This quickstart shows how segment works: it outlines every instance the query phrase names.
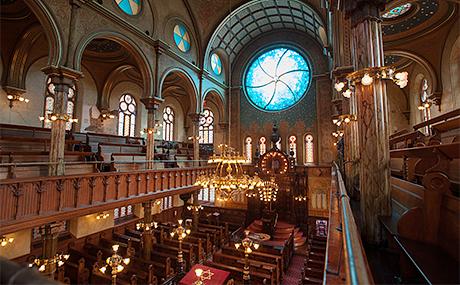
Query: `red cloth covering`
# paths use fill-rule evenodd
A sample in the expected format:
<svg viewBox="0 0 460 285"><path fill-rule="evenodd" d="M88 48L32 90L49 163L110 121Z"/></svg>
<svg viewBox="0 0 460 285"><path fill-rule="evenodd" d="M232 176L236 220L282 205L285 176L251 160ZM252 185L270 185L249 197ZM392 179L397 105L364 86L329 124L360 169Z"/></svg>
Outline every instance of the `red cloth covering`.
<svg viewBox="0 0 460 285"><path fill-rule="evenodd" d="M195 273L195 269L200 268L205 272L205 271L210 270L211 274L210 279L204 279L203 282L206 285L217 285L226 284L226 282L230 274L229 272L217 269L203 265L199 264L195 264L191 269L184 277L180 280L179 285L193 285L198 279L198 278Z"/></svg>

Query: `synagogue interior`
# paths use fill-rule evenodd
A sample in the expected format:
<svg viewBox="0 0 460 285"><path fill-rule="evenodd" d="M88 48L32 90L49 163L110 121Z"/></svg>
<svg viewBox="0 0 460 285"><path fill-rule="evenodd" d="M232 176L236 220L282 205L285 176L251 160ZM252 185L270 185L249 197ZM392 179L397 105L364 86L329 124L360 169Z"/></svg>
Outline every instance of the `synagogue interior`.
<svg viewBox="0 0 460 285"><path fill-rule="evenodd" d="M389 284L460 284L460 0L0 0L0 284L224 285Z"/></svg>

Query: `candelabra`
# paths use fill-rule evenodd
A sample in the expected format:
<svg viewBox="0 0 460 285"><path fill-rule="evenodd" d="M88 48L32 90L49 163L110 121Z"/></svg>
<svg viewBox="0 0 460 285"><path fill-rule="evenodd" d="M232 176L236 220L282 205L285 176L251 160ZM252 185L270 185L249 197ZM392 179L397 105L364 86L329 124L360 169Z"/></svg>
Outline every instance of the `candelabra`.
<svg viewBox="0 0 460 285"><path fill-rule="evenodd" d="M197 285L205 285L204 280L211 280L211 278L214 274L208 269L209 270L204 270L200 268L196 268L198 269L195 269L195 274L197 277L199 279L192 284Z"/></svg>
<svg viewBox="0 0 460 285"><path fill-rule="evenodd" d="M6 96L9 101L9 107L12 108L15 101L16 102L23 102L28 103L30 100L20 95L14 94L12 95L10 94Z"/></svg>
<svg viewBox="0 0 460 285"><path fill-rule="evenodd" d="M243 280L244 284L249 284L250 282L250 271L249 256L253 251L258 249L260 245L249 238L249 233L250 233L247 229L245 232L245 238L242 239L241 243L236 243L234 244L236 249L243 252L245 256L244 262L243 275Z"/></svg>
<svg viewBox="0 0 460 285"><path fill-rule="evenodd" d="M152 229L153 228L158 228L158 222L155 222L155 221L147 223L143 221L140 222L136 224L136 229L138 230L142 229L144 231L148 231Z"/></svg>
<svg viewBox="0 0 460 285"><path fill-rule="evenodd" d="M127 266L130 262L130 258L124 258L120 255L118 253L119 245L113 245L112 248L113 252L112 256L108 257L106 260L106 265L100 268L99 269L104 275L109 266L111 268L112 280L112 285L116 285L116 282L117 274L123 271L124 270L124 266Z"/></svg>
<svg viewBox="0 0 460 285"><path fill-rule="evenodd" d="M34 267L38 268L38 271L42 272L42 273L46 271L51 274L55 273L56 265L56 263L59 268L60 267L64 265L65 261L69 259L70 255L66 254L59 253L54 256L55 257L49 258L35 258L33 262L29 264L30 269Z"/></svg>
<svg viewBox="0 0 460 285"><path fill-rule="evenodd" d="M178 226L171 233L170 231L171 238L174 238L176 235L179 242L178 257L178 271L180 274L184 273L184 262L182 248L182 244L183 240L188 236L186 235L190 235L191 231L187 226L185 227L181 224L183 224L183 220L181 219L179 220L178 221Z"/></svg>
<svg viewBox="0 0 460 285"><path fill-rule="evenodd" d="M45 116L38 117L40 121L44 121L46 123L54 122L58 120L64 121L70 123L77 123L78 121L78 119L74 118L67 114L62 114L46 113Z"/></svg>
<svg viewBox="0 0 460 285"><path fill-rule="evenodd" d="M107 219L110 215L109 213L101 212L102 213L98 213L96 216L97 221L98 220Z"/></svg>

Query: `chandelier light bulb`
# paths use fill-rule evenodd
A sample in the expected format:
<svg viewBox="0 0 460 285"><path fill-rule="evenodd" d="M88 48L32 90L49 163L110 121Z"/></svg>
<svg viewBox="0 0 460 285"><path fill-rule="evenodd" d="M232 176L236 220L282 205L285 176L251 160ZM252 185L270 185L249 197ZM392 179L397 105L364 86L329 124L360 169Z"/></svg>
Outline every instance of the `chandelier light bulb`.
<svg viewBox="0 0 460 285"><path fill-rule="evenodd" d="M10 100L14 99L13 98L13 95L7 95L7 99Z"/></svg>
<svg viewBox="0 0 460 285"><path fill-rule="evenodd" d="M104 275L106 271L106 269L105 265L104 267L102 267L99 269Z"/></svg>
<svg viewBox="0 0 460 285"><path fill-rule="evenodd" d="M346 91L341 94L346 98L351 98L352 93L350 89L347 89Z"/></svg>
<svg viewBox="0 0 460 285"><path fill-rule="evenodd" d="M113 251L116 251L114 252L118 251L119 247L119 245L117 244L112 246Z"/></svg>
<svg viewBox="0 0 460 285"><path fill-rule="evenodd" d="M17 98L20 99L18 100L22 102L26 99L25 98L21 96L22 97Z"/></svg>
<svg viewBox="0 0 460 285"><path fill-rule="evenodd" d="M347 116L344 120L345 123L349 123L350 122L350 118L348 117Z"/></svg>
<svg viewBox="0 0 460 285"><path fill-rule="evenodd" d="M367 73L362 77L361 82L363 85L368 86L372 84L373 82L373 78Z"/></svg>
<svg viewBox="0 0 460 285"><path fill-rule="evenodd" d="M345 87L345 83L343 82L339 82L335 83L335 86L334 86L337 91L338 92L343 91L341 90Z"/></svg>

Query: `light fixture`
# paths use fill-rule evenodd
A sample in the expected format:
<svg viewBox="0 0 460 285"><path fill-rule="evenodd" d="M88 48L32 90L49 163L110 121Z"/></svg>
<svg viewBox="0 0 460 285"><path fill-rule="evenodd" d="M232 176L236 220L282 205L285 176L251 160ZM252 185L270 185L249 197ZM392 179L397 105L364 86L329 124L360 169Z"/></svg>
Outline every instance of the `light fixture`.
<svg viewBox="0 0 460 285"><path fill-rule="evenodd" d="M136 223L136 229L139 230L149 231L150 230L153 228L158 228L158 222L152 221L154 222L146 223L143 221Z"/></svg>
<svg viewBox="0 0 460 285"><path fill-rule="evenodd" d="M116 282L117 274L123 271L125 267L125 266L129 265L130 261L130 258L124 258L120 255L118 253L119 246L120 245L116 244L112 246L112 250L113 252L111 256L106 259L106 265L102 267L99 268L99 272L100 270L104 275L109 266L111 269L112 281L112 285L116 285Z"/></svg>
<svg viewBox="0 0 460 285"><path fill-rule="evenodd" d="M182 243L185 238L189 235L191 234L191 230L186 225L185 227L181 224L183 224L183 220L181 218L179 221L178 219L178 224L177 228L173 229L170 233L171 238L177 237L179 244L177 260L178 266L178 272L183 274L184 270L184 262L182 248Z"/></svg>
<svg viewBox="0 0 460 285"><path fill-rule="evenodd" d="M334 86L337 92L341 92L345 86L345 83L343 82L336 82Z"/></svg>
<svg viewBox="0 0 460 285"><path fill-rule="evenodd" d="M39 119L40 121L44 121L45 123L56 122L54 121L61 120L70 123L77 123L78 121L78 119L74 118L67 114L60 114L48 113L44 115L46 116L40 116Z"/></svg>
<svg viewBox="0 0 460 285"><path fill-rule="evenodd" d="M249 237L249 233L250 233L247 229L245 232L245 236L242 240L241 243L235 243L234 245L237 250L243 252L245 256L244 261L243 274L243 278L245 285L250 279L250 270L249 255L254 251L252 250L257 250L260 246L260 244L254 241L250 238Z"/></svg>
<svg viewBox="0 0 460 285"><path fill-rule="evenodd" d="M103 121L108 119L112 119L115 118L119 111L115 110L110 111L106 109L102 109L100 115L101 120Z"/></svg>
<svg viewBox="0 0 460 285"><path fill-rule="evenodd" d="M363 85L368 86L372 84L373 82L373 78L367 73L362 77L361 82Z"/></svg>
<svg viewBox="0 0 460 285"><path fill-rule="evenodd" d="M70 255L68 254L58 253L52 258L38 258L34 259L33 263L29 263L29 268L33 268L34 267L38 268L38 271L43 272L47 270L51 272L53 272L55 268L56 263L58 267L60 267L64 265L65 261L69 259Z"/></svg>
<svg viewBox="0 0 460 285"><path fill-rule="evenodd" d="M344 92L341 94L346 98L351 98L352 92L349 88Z"/></svg>
<svg viewBox="0 0 460 285"><path fill-rule="evenodd" d="M26 98L21 95L17 94L9 94L8 93L7 98L9 101L9 107L12 108L15 101L16 102L22 102L29 103L30 100Z"/></svg>
<svg viewBox="0 0 460 285"><path fill-rule="evenodd" d="M307 196L299 195L300 196L296 196L295 195L294 200L299 202L303 201L307 201Z"/></svg>
<svg viewBox="0 0 460 285"><path fill-rule="evenodd" d="M191 211L197 212L203 209L203 206L201 205L188 205L187 208L190 212Z"/></svg>
<svg viewBox="0 0 460 285"><path fill-rule="evenodd" d="M408 82L408 72L399 72L394 75L394 77L393 81L401 88L403 88L407 86Z"/></svg>
<svg viewBox="0 0 460 285"><path fill-rule="evenodd" d="M218 146L221 151L220 155L213 154L208 161L209 164L216 163L216 168L212 175L200 175L196 180L195 185L205 188L215 188L217 199L221 201L227 201L234 198L240 194L244 193L248 190L252 190L256 187L261 185L262 180L257 176L252 177L244 173L242 166L242 164L247 162L245 158L241 156L232 148L224 144Z"/></svg>
<svg viewBox="0 0 460 285"><path fill-rule="evenodd" d="M102 213L98 213L96 216L96 219L99 220L108 218L110 215L111 214L107 213L101 212Z"/></svg>
<svg viewBox="0 0 460 285"><path fill-rule="evenodd" d="M0 240L0 244L3 248L4 247L10 243L13 243L14 239L15 238L11 237L7 238L6 236L2 236Z"/></svg>

